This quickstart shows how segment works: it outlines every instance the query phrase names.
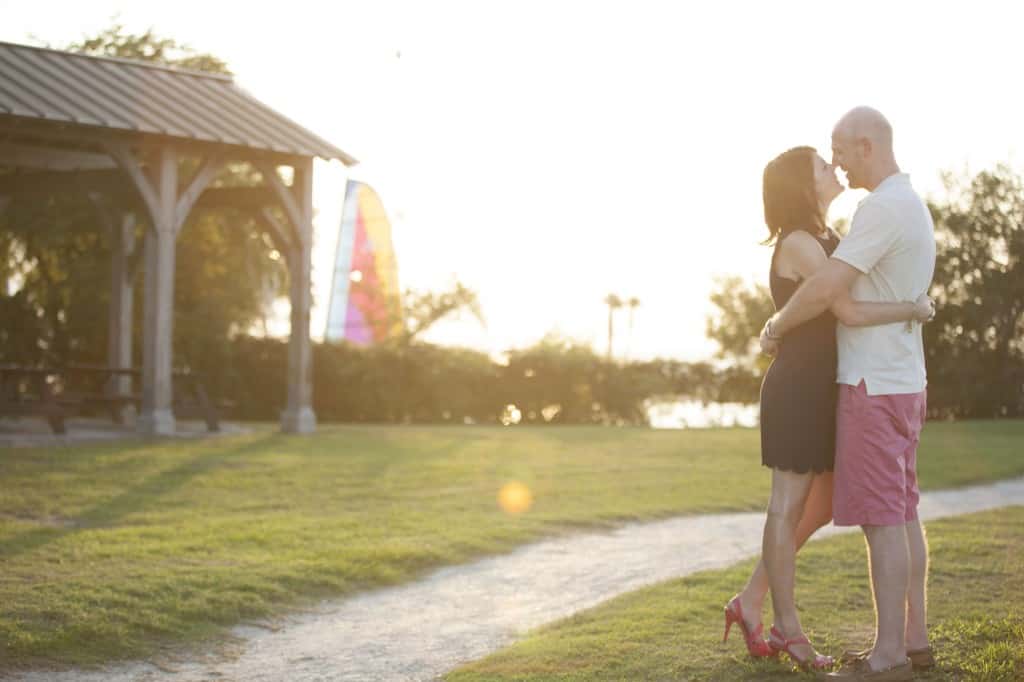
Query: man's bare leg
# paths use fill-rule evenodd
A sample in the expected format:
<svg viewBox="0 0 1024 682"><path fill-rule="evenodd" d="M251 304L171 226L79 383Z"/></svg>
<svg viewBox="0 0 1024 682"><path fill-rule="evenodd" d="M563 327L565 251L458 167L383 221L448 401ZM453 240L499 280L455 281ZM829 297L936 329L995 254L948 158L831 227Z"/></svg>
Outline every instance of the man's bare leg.
<svg viewBox="0 0 1024 682"><path fill-rule="evenodd" d="M910 565L910 559L906 525L895 526L863 526L869 549L869 563L876 616L876 636L874 646L868 661L872 670L880 670L904 663L906 659L906 612Z"/></svg>
<svg viewBox="0 0 1024 682"><path fill-rule="evenodd" d="M909 582L907 594L906 646L908 650L919 650L929 647L927 630L926 603L927 596L926 592L928 565L928 549L923 527L917 519L906 524L906 530L909 549Z"/></svg>

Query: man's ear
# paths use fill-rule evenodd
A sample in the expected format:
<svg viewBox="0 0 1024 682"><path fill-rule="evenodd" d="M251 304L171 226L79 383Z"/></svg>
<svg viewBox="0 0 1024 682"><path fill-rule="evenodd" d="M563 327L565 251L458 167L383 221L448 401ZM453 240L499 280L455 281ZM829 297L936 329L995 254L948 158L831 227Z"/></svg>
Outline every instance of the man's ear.
<svg viewBox="0 0 1024 682"><path fill-rule="evenodd" d="M871 157L873 152L873 147L872 143L870 139L865 137L866 138L861 138L858 142L861 151L862 157L866 159Z"/></svg>

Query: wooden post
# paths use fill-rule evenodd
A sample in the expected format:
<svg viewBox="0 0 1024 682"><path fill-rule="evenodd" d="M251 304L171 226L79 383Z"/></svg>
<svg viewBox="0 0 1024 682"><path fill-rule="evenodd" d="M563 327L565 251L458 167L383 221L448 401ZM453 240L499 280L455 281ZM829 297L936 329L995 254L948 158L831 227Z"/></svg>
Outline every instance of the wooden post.
<svg viewBox="0 0 1024 682"><path fill-rule="evenodd" d="M119 369L130 369L132 365L133 290L134 270L131 266L135 247L135 214L128 212L123 214L120 224L112 225L111 295L108 328L108 344L107 365ZM117 374L112 377L107 387L110 394L123 396L132 394L132 376ZM120 424L134 422L135 412L134 406L125 404L115 408L115 417Z"/></svg>
<svg viewBox="0 0 1024 682"><path fill-rule="evenodd" d="M178 188L178 153L169 145L162 146L155 156L155 164L144 171L127 144L111 141L104 144L107 152L132 181L149 214L151 227L145 240L144 255L146 265L143 340L142 409L135 426L140 433L151 435L171 435L177 430L172 409L173 397L173 313L176 239L197 200L223 165L223 157L217 154L205 159L182 193Z"/></svg>
<svg viewBox="0 0 1024 682"><path fill-rule="evenodd" d="M155 205L151 210L152 227L145 241L145 287L143 345L142 407L136 428L143 433L153 435L169 435L175 432L176 426L172 408L173 312L177 222L176 218L178 191L177 155L173 149L166 146L160 149L152 176Z"/></svg>
<svg viewBox="0 0 1024 682"><path fill-rule="evenodd" d="M316 430L316 418L312 406L312 349L310 337L311 279L312 219L313 215L312 194L313 159L305 159L295 165L293 182L290 188L285 187L274 169L265 167L261 169L266 177L266 182L277 191L293 229L294 239L286 255L289 268L291 313L291 323L288 352L287 403L281 419L282 431L292 433L310 433Z"/></svg>

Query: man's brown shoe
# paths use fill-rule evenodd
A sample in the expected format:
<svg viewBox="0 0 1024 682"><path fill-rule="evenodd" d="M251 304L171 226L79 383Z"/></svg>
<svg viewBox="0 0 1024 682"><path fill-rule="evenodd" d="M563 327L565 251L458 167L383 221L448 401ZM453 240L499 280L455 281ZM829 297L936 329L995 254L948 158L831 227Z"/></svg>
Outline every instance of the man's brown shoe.
<svg viewBox="0 0 1024 682"><path fill-rule="evenodd" d="M861 681L868 682L906 682L914 679L912 662L908 659L903 663L879 671L871 670L866 658L851 663L848 667L836 672L829 673L819 678L827 680L847 680L851 682Z"/></svg>
<svg viewBox="0 0 1024 682"><path fill-rule="evenodd" d="M914 671L918 671L922 672L932 670L936 663L933 652L930 646L922 649L908 650L907 655L912 662Z"/></svg>
<svg viewBox="0 0 1024 682"><path fill-rule="evenodd" d="M914 672L923 672L931 670L935 667L936 662L931 646L920 649L908 650L907 655L911 661ZM859 651L848 650L844 652L837 661L842 665L849 665L868 658L873 650L869 648Z"/></svg>
<svg viewBox="0 0 1024 682"><path fill-rule="evenodd" d="M838 661L841 665L846 666L856 663L869 657L872 651L871 647L863 650L847 650L843 652Z"/></svg>

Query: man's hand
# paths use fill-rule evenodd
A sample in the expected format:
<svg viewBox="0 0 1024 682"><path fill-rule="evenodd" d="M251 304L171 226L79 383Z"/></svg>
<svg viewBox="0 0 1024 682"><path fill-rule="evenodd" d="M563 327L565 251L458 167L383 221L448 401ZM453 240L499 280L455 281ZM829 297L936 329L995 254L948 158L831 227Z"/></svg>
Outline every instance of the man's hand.
<svg viewBox="0 0 1024 682"><path fill-rule="evenodd" d="M923 293L915 302L915 307L914 316L916 321L923 323L930 321L934 318L936 312L934 303L927 293Z"/></svg>
<svg viewBox="0 0 1024 682"><path fill-rule="evenodd" d="M849 290L861 272L854 267L832 256L827 262L802 283L785 305L772 319L772 336L781 337L801 324L816 317L830 308L837 298Z"/></svg>

